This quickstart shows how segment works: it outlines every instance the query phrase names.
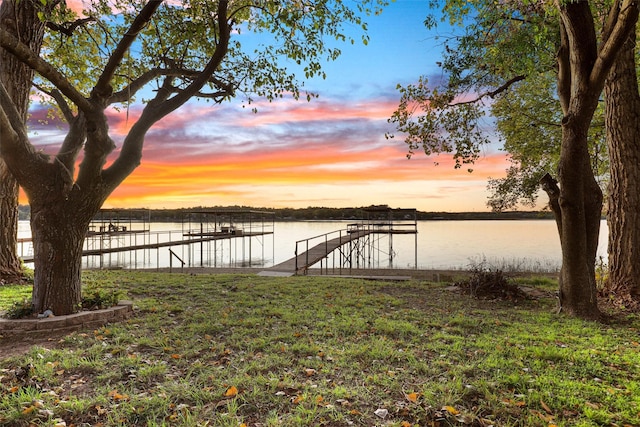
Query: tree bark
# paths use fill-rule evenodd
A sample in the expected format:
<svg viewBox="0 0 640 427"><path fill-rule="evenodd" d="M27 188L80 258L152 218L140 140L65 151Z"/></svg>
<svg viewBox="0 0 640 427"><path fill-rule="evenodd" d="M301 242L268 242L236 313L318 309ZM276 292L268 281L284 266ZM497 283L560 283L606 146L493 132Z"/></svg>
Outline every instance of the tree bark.
<svg viewBox="0 0 640 427"><path fill-rule="evenodd" d="M590 163L587 140L588 130L608 75L619 51L635 27L638 17L638 5L629 0L618 0L613 3L602 30L601 41L597 40L594 20L589 2L555 2L559 8L561 23L561 44L558 54L558 93L563 110L561 151L558 172L559 194L558 201L560 210L558 222L561 226L560 235L562 254L562 264L560 286L560 307L565 313L587 319L599 319L601 314L597 304L597 293L595 281L595 265L603 196L594 176Z"/></svg>
<svg viewBox="0 0 640 427"><path fill-rule="evenodd" d="M31 226L33 242L35 270L34 275L34 284L32 300L35 313L41 313L48 309L52 310L54 314L70 314L78 311L82 300L81 293L81 270L82 250L88 223L80 222L74 206L68 203L49 204L43 205L31 203Z"/></svg>
<svg viewBox="0 0 640 427"><path fill-rule="evenodd" d="M560 308L563 312L577 317L598 320L601 314L597 304L597 295L595 281L595 264L603 196L590 168L590 159L587 147L587 135L590 119L580 118L571 118L563 123L563 140L559 170L560 193L558 199L560 210L560 237L562 252L562 264L559 293Z"/></svg>
<svg viewBox="0 0 640 427"><path fill-rule="evenodd" d="M2 159L0 159L0 279L7 281L16 281L22 277L21 263L17 255L18 199L19 188L17 182ZM39 52L43 41L44 27L37 15L37 11L31 1L22 1L19 6L12 0L4 0L0 6L0 25L9 31L21 40L35 52ZM29 95L34 74L33 70L25 65L5 50L0 47L0 80L13 100L21 117L26 122L29 103Z"/></svg>
<svg viewBox="0 0 640 427"><path fill-rule="evenodd" d="M640 114L640 97L636 72L635 53L635 33L632 33L620 52L608 76L605 87L606 114L605 118L607 143L610 159L610 183L608 189L608 213L607 218L609 229L608 247L609 251L609 282L606 289L623 301L631 299L640 300Z"/></svg>

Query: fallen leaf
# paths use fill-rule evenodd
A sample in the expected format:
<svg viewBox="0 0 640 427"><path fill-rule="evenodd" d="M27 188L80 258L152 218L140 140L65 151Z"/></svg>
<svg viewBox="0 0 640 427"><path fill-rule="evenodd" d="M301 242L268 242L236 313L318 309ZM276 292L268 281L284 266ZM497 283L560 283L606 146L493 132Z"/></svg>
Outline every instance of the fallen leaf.
<svg viewBox="0 0 640 427"><path fill-rule="evenodd" d="M532 413L536 415L544 421L548 423L551 423L555 417L552 415L547 415L535 410L531 410L531 414Z"/></svg>
<svg viewBox="0 0 640 427"><path fill-rule="evenodd" d="M182 356L179 354L173 354L172 353L171 358L176 359L180 359Z"/></svg>
<svg viewBox="0 0 640 427"><path fill-rule="evenodd" d="M294 404L298 404L304 401L304 397L300 395L298 395L293 398L292 398L291 402Z"/></svg>
<svg viewBox="0 0 640 427"><path fill-rule="evenodd" d="M459 411L453 407L451 406L444 406L442 409L447 411L448 412L453 415L458 415L459 413Z"/></svg>
<svg viewBox="0 0 640 427"><path fill-rule="evenodd" d="M406 395L407 400L413 403L414 403L418 400L419 394L415 392L413 392Z"/></svg>
<svg viewBox="0 0 640 427"><path fill-rule="evenodd" d="M34 405L30 405L30 406L23 408L22 413L23 415L27 415L32 413L34 412L36 408Z"/></svg>
<svg viewBox="0 0 640 427"><path fill-rule="evenodd" d="M540 403L542 407L548 414L552 414L554 412L547 406L544 401L540 400Z"/></svg>
<svg viewBox="0 0 640 427"><path fill-rule="evenodd" d="M404 421L401 423L401 427L411 427L411 423L407 422L408 421Z"/></svg>
<svg viewBox="0 0 640 427"><path fill-rule="evenodd" d="M230 386L226 391L224 395L226 396L224 397L233 397L237 396L238 392L238 389L234 386Z"/></svg>
<svg viewBox="0 0 640 427"><path fill-rule="evenodd" d="M125 394L119 394L117 390L113 390L109 392L108 395L110 397L115 401L124 401L129 400L129 396Z"/></svg>
<svg viewBox="0 0 640 427"><path fill-rule="evenodd" d="M305 373L307 377L310 377L316 374L317 371L316 370L311 368L307 368L306 370L305 368Z"/></svg>

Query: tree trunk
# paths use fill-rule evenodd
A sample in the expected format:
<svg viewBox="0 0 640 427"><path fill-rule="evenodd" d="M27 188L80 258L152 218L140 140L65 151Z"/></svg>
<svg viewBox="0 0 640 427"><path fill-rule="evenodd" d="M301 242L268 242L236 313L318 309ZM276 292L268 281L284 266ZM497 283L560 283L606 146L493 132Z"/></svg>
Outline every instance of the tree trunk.
<svg viewBox="0 0 640 427"><path fill-rule="evenodd" d="M599 319L601 314L598 308L595 280L595 264L603 196L590 168L590 159L587 147L587 133L590 121L574 116L569 116L563 122L563 138L559 170L560 195L558 200L560 209L560 236L562 252L562 265L560 283L560 307L562 311L574 316L587 319Z"/></svg>
<svg viewBox="0 0 640 427"><path fill-rule="evenodd" d="M17 255L18 197L18 184L9 171L4 162L0 158L0 279L14 281L22 277L21 263ZM5 0L0 5L0 25L10 31L37 53L39 52L43 41L44 26L38 17L36 9L31 1L22 1L18 6L16 0ZM33 70L14 58L11 54L0 48L0 81L4 86L17 107L18 111L26 122L29 103L29 94L34 73Z"/></svg>
<svg viewBox="0 0 640 427"><path fill-rule="evenodd" d="M624 0L613 4L602 27L600 46L596 34L596 28L589 2L559 2L561 43L557 54L558 70L558 93L564 116L562 122L562 139L559 166L559 189L558 204L560 212L559 224L562 255L562 264L559 293L561 310L577 317L596 320L602 317L597 304L597 293L595 281L595 266L603 195L591 168L587 142L588 130L608 75L619 51L635 27L638 17L638 7L632 0Z"/></svg>
<svg viewBox="0 0 640 427"><path fill-rule="evenodd" d="M89 221L80 217L78 207L70 203L48 203L40 204L31 202L31 227L33 239L35 270L33 294L33 306L35 312L41 313L48 309L57 315L69 314L79 311L81 303L81 266L83 245Z"/></svg>
<svg viewBox="0 0 640 427"><path fill-rule="evenodd" d="M605 87L606 115L605 119L610 160L610 182L608 190L609 262L609 281L607 290L623 301L640 298L640 99L637 80L635 58L635 33L632 34L620 52L608 76Z"/></svg>
<svg viewBox="0 0 640 427"><path fill-rule="evenodd" d="M19 282L22 278L22 269L20 260L17 254L18 209L18 186L16 181L9 171L4 162L0 158L0 280L7 282Z"/></svg>

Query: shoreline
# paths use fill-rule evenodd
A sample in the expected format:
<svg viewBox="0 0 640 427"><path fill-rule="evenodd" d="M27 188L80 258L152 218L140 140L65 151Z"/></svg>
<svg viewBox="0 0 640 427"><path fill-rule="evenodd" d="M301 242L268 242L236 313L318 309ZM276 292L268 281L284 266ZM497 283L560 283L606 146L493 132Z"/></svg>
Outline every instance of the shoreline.
<svg viewBox="0 0 640 427"><path fill-rule="evenodd" d="M307 275L316 277L321 276L332 277L355 278L361 278L408 277L415 280L425 280L437 282L450 282L466 278L474 273L472 270L452 269L342 269L342 273L337 269L330 269L327 271L312 267ZM223 267L219 268L207 267L186 267L184 268L169 268L139 269L134 271L155 271L165 273L200 274L258 274L264 271L269 271L269 268L249 267ZM507 276L516 277L540 276L545 277L558 277L558 272L503 272Z"/></svg>

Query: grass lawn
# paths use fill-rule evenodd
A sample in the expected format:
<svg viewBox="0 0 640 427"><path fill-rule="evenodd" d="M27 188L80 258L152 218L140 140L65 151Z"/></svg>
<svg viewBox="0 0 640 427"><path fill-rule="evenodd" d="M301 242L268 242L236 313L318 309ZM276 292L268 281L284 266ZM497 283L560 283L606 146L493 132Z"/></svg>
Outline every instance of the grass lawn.
<svg viewBox="0 0 640 427"><path fill-rule="evenodd" d="M352 426L609 426L640 425L640 322L636 315L604 326L556 315L554 298L520 301L478 301L445 289L446 285L420 281L386 282L324 277L262 277L250 275L192 275L121 271L115 272L85 272L85 284L108 291L117 290L136 304L135 316L128 321L57 338L52 349L34 346L24 355L0 359L0 425L7 426ZM29 287L0 287L0 311L12 301L29 295ZM523 280L526 285L555 289L550 280ZM1 346L10 346L12 341L2 340Z"/></svg>

